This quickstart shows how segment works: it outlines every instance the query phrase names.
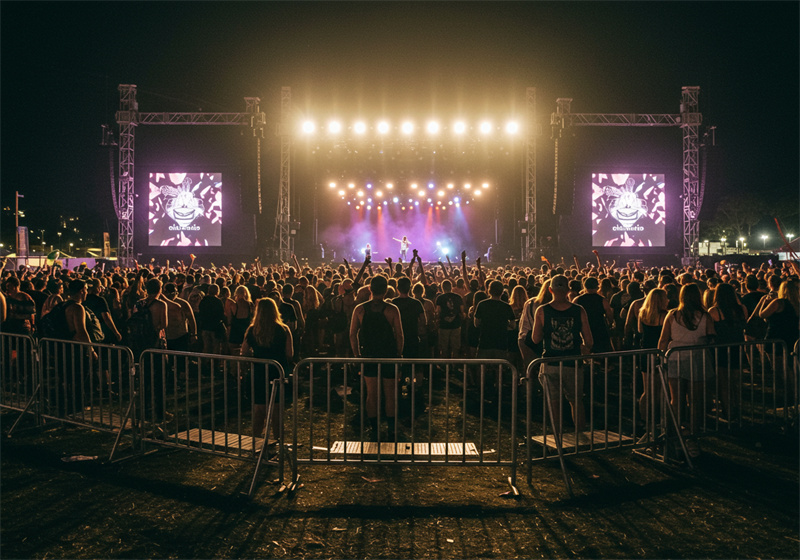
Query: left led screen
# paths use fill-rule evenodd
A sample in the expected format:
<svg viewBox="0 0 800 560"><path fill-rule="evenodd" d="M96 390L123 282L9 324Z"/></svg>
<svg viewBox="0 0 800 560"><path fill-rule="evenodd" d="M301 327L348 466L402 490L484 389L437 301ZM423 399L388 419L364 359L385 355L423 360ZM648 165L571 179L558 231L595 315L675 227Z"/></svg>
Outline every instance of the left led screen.
<svg viewBox="0 0 800 560"><path fill-rule="evenodd" d="M220 246L222 226L222 199L223 179L221 173L157 173L149 173L149 204L148 235L149 246Z"/></svg>

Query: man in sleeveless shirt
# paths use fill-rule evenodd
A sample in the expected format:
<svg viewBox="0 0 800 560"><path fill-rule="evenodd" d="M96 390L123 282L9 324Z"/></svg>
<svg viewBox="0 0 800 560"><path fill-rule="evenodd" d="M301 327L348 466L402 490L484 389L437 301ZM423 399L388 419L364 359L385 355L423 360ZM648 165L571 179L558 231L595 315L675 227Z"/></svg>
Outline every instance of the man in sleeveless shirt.
<svg viewBox="0 0 800 560"><path fill-rule="evenodd" d="M372 276L369 288L372 298L355 307L350 327L350 343L355 358L401 358L404 345L404 337L399 309L393 304L384 300L388 285L387 278L381 275ZM379 433L378 403L380 396L378 384L378 364L365 364L362 370L367 393L366 400L367 417L375 434ZM388 421L391 434L395 434L395 399L396 383L393 366L382 364L380 368L383 392L385 399L385 415Z"/></svg>
<svg viewBox="0 0 800 560"><path fill-rule="evenodd" d="M593 342L587 314L581 306L570 303L566 297L569 290L567 277L559 274L553 277L550 287L553 299L550 303L539 307L536 311L531 339L535 344L543 341L544 349L543 358L564 357L564 361L549 362L542 365L539 375L539 381L547 391L555 430L561 433L561 399L565 396L570 404L573 420L577 431L580 435L585 429L585 417L583 401L583 375L580 359L581 354L590 354Z"/></svg>

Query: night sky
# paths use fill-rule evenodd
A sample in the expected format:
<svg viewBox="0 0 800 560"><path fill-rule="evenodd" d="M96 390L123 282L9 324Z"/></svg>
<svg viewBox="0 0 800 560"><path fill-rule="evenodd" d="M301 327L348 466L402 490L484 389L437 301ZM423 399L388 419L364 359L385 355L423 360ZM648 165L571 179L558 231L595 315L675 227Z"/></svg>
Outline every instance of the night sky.
<svg viewBox="0 0 800 560"><path fill-rule="evenodd" d="M542 124L546 125L559 97L571 97L573 112L677 113L682 86L699 86L704 124L716 126L718 166L708 180L703 217L714 211L713 201L724 194L759 191L773 204L788 200L798 205L798 156L799 4L795 2L628 2L622 3L544 2L362 2L358 3L206 2L5 2L0 3L2 122L2 206L13 207L15 189L26 196L21 202L29 229L54 230L58 214L80 215L84 230L116 232L106 151L100 146L102 123L114 124L119 83L137 84L140 111L244 111L244 97L259 96L271 131L279 116L281 86L291 86L295 107L318 114L387 111L423 114L454 110L525 114L525 87L535 87ZM279 140L270 134L265 143L265 225L274 221ZM3 212L3 242L12 243L13 215ZM547 125L542 145L550 139Z"/></svg>

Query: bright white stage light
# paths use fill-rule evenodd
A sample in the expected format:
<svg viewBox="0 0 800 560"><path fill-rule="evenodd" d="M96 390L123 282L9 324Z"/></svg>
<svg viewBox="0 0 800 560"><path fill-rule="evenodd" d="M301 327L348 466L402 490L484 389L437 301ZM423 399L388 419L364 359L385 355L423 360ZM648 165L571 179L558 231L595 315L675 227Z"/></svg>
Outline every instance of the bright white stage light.
<svg viewBox="0 0 800 560"><path fill-rule="evenodd" d="M369 204L367 207L368 210L371 210L372 208L371 204L370 206Z"/></svg>
<svg viewBox="0 0 800 560"><path fill-rule="evenodd" d="M364 196L364 192L362 190L358 190L360 191L357 191L357 195L358 197L362 197Z"/></svg>
<svg viewBox="0 0 800 560"><path fill-rule="evenodd" d="M407 121L402 124L401 129L402 133L407 135L411 134L414 130L414 126L412 122L411 121Z"/></svg>
<svg viewBox="0 0 800 560"><path fill-rule="evenodd" d="M492 126L491 122L487 121L483 121L480 125L479 129L482 134L489 134L492 130Z"/></svg>
<svg viewBox="0 0 800 560"><path fill-rule="evenodd" d="M388 188L386 189L393 189L393 183L387 183L386 187Z"/></svg>
<svg viewBox="0 0 800 560"><path fill-rule="evenodd" d="M414 205L418 207L419 205L419 201L416 201L415 200Z"/></svg>
<svg viewBox="0 0 800 560"><path fill-rule="evenodd" d="M343 190L341 190L338 192L339 196L343 196L345 195L345 191Z"/></svg>
<svg viewBox="0 0 800 560"><path fill-rule="evenodd" d="M380 121L378 124L377 129L380 134L384 134L388 133L390 129L390 124L386 121Z"/></svg>
<svg viewBox="0 0 800 560"><path fill-rule="evenodd" d="M434 121L430 121L427 125L427 129L428 133L432 134L436 134L440 131L440 126L438 122Z"/></svg>
<svg viewBox="0 0 800 560"><path fill-rule="evenodd" d="M356 134L364 134L366 131L366 125L363 121L359 121L354 124L353 129Z"/></svg>
<svg viewBox="0 0 800 560"><path fill-rule="evenodd" d="M313 123L314 122L309 120L302 123L302 129L303 133L308 134L309 134L313 133L315 129L315 124Z"/></svg>
<svg viewBox="0 0 800 560"><path fill-rule="evenodd" d="M489 188L489 184L485 182L482 184L482 188L484 189L488 189Z"/></svg>
<svg viewBox="0 0 800 560"><path fill-rule="evenodd" d="M469 183L465 183L464 187L465 189L469 189L471 188L471 184Z"/></svg>
<svg viewBox="0 0 800 560"><path fill-rule="evenodd" d="M349 183L348 186L349 190L350 189L356 188L355 187L354 183Z"/></svg>
<svg viewBox="0 0 800 560"><path fill-rule="evenodd" d="M448 204L448 205L452 206L453 205L453 201L449 201Z"/></svg>
<svg viewBox="0 0 800 560"><path fill-rule="evenodd" d="M460 202L460 197L456 197L453 199L456 203Z"/></svg>
<svg viewBox="0 0 800 560"><path fill-rule="evenodd" d="M367 183L366 188L368 189L372 189L372 185L371 183Z"/></svg>
<svg viewBox="0 0 800 560"><path fill-rule="evenodd" d="M509 134L514 134L518 133L519 129L519 124L515 121L509 121L506 125L506 132Z"/></svg>
<svg viewBox="0 0 800 560"><path fill-rule="evenodd" d="M334 188L336 187L336 183L334 182L330 182L329 185L330 188Z"/></svg>
<svg viewBox="0 0 800 560"><path fill-rule="evenodd" d="M454 123L453 130L456 134L461 134L465 133L466 129L466 124L462 121L458 121Z"/></svg>
<svg viewBox="0 0 800 560"><path fill-rule="evenodd" d="M482 191L478 190L476 190L474 194L477 196L480 196Z"/></svg>
<svg viewBox="0 0 800 560"><path fill-rule="evenodd" d="M433 189L434 188L434 184L432 183L428 183L428 187L429 189Z"/></svg>
<svg viewBox="0 0 800 560"><path fill-rule="evenodd" d="M416 183L412 183L411 185L411 189L414 190L418 188L418 184Z"/></svg>
<svg viewBox="0 0 800 560"><path fill-rule="evenodd" d="M378 198L382 198L383 196L383 195L382 191L378 190L377 192L376 190L376 197Z"/></svg>
<svg viewBox="0 0 800 560"><path fill-rule="evenodd" d="M454 187L453 183L448 183L447 186L448 189L453 189Z"/></svg>
<svg viewBox="0 0 800 560"><path fill-rule="evenodd" d="M440 198L444 196L444 194L445 194L443 190L439 190L437 194Z"/></svg>
<svg viewBox="0 0 800 560"><path fill-rule="evenodd" d="M393 197L392 201L395 203L399 202L398 201L398 197Z"/></svg>
<svg viewBox="0 0 800 560"><path fill-rule="evenodd" d="M331 121L328 125L328 129L329 133L334 134L338 134L342 131L342 126L340 122L338 121Z"/></svg>
<svg viewBox="0 0 800 560"><path fill-rule="evenodd" d="M418 195L420 198L424 198L425 196L425 192L424 190L420 190L418 191Z"/></svg>

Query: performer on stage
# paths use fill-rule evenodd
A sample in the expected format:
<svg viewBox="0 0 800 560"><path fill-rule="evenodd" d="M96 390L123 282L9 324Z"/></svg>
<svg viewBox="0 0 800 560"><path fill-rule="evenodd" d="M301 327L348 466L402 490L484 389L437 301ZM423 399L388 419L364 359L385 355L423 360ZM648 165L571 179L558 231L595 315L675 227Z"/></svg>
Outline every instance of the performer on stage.
<svg viewBox="0 0 800 560"><path fill-rule="evenodd" d="M367 243L365 247L364 252L365 257L370 259L371 261L372 253L371 247L370 243Z"/></svg>
<svg viewBox="0 0 800 560"><path fill-rule="evenodd" d="M405 234L402 239L393 238L393 240L400 242L400 259L405 262L406 260L407 252L410 246L410 242Z"/></svg>

